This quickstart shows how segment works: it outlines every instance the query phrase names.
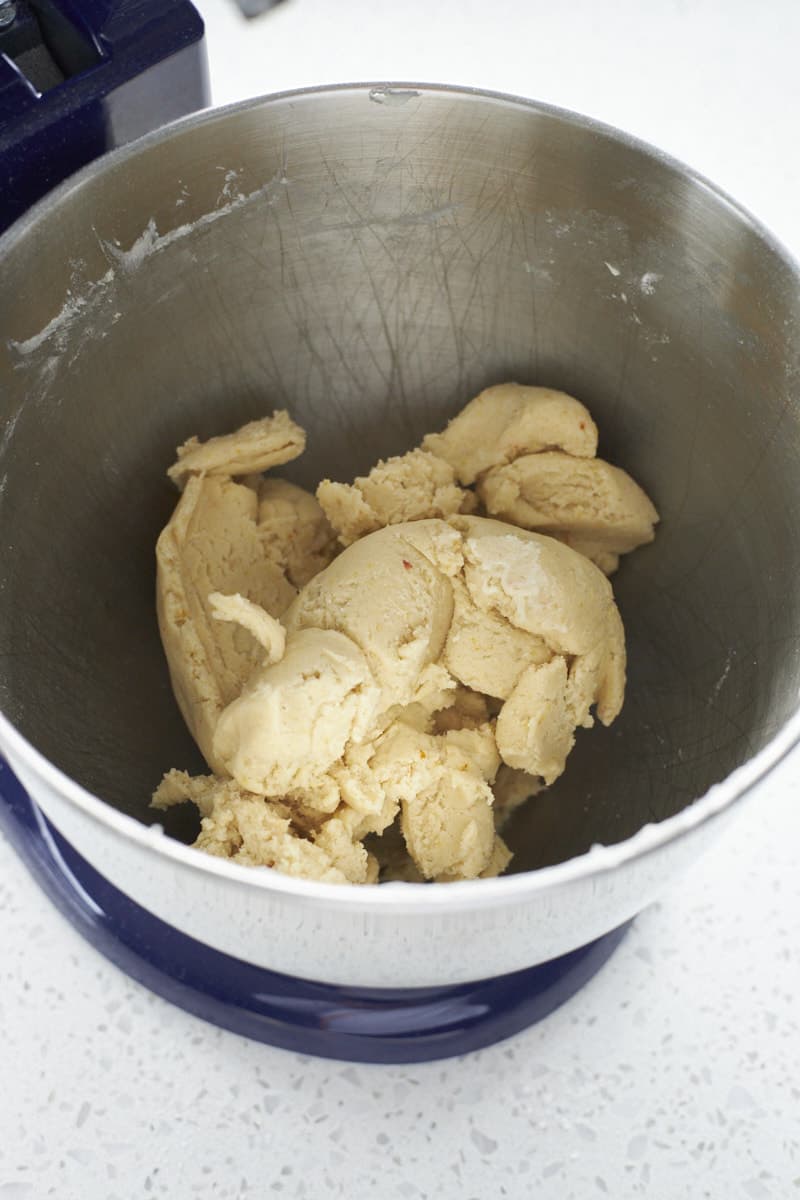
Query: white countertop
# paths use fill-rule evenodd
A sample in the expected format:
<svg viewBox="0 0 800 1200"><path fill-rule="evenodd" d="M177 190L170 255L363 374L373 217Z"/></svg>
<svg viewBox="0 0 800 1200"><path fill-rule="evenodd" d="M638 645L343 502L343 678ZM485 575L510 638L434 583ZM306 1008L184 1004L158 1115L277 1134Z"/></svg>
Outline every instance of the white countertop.
<svg viewBox="0 0 800 1200"><path fill-rule="evenodd" d="M90 949L53 909L0 838L0 1200L124 1200L149 1197L337 1197L582 1200L595 1196L751 1200L800 1196L800 803L800 754L794 753L751 798L730 833L656 906L643 914L602 972L564 1008L513 1040L464 1059L406 1068L356 1066L294 1056L213 1028L145 992ZM652 141L701 170L736 196L800 254L800 70L800 8L791 0L757 6L742 0L574 1L556 6L512 0L404 0L290 0L255 22L245 23L230 0L204 0L215 102L306 84L371 79L463 83L528 95L593 115Z"/></svg>

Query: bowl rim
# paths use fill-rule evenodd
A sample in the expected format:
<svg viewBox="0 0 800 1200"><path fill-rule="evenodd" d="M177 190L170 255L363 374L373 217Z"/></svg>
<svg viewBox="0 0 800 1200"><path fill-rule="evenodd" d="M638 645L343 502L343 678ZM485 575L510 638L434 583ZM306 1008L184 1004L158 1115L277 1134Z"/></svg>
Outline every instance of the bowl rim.
<svg viewBox="0 0 800 1200"><path fill-rule="evenodd" d="M549 866L497 878L460 881L437 887L426 883L388 883L377 886L347 886L285 875L273 869L244 866L205 854L166 835L158 824L149 826L119 811L67 775L40 752L0 709L0 751L7 751L12 770L16 760L39 781L107 831L203 875L217 876L241 887L261 889L338 907L417 913L456 911L512 902L521 897L557 888L575 881L587 881L652 854L705 825L748 794L800 742L800 710L799 706L763 748L681 811L657 823L648 823L630 837L612 845L595 845L581 855ZM449 84L378 80L317 85L270 93L189 114L93 160L38 201L0 236L0 260L27 231L96 175L108 171L186 129L225 120L239 113L316 96L356 93L370 99L393 92L458 96L492 101L560 121L567 125L601 135L675 171L722 203L755 233L800 281L800 264L780 240L745 207L697 170L640 138L594 118L537 100L482 88Z"/></svg>

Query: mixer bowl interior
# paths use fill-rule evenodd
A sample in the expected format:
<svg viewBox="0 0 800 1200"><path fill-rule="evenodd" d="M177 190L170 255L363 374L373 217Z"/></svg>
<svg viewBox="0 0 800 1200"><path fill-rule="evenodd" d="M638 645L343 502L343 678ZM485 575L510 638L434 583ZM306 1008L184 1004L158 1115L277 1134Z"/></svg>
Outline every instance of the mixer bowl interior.
<svg viewBox="0 0 800 1200"><path fill-rule="evenodd" d="M564 777L517 813L509 833L517 871L559 861L677 813L765 745L794 711L800 686L800 436L797 274L766 236L727 199L671 161L581 119L523 102L453 90L354 87L286 96L196 118L90 169L11 231L0 244L4 316L0 370L0 708L30 741L64 771L110 804L147 823L165 817L148 810L149 795L167 767L204 768L173 701L154 615L154 544L177 498L164 473L180 440L219 433L284 406L310 433L307 453L281 473L311 488L325 475L345 480L439 427L482 387L509 379L563 388L587 403L601 430L600 454L630 471L654 498L663 519L655 542L624 561L614 583L628 639L629 679L625 710L612 728L581 732ZM169 833L191 839L195 821L186 806L167 815Z"/></svg>

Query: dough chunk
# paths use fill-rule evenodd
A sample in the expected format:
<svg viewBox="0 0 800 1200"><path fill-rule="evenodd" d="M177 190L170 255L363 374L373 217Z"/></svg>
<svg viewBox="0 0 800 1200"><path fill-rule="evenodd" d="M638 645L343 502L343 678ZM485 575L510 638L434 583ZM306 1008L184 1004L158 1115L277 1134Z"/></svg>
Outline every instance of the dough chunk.
<svg viewBox="0 0 800 1200"><path fill-rule="evenodd" d="M353 841L340 821L331 820L319 832L307 835L295 826L292 805L243 790L232 780L210 776L190 777L184 772L173 770L166 775L153 797L153 806L162 810L190 799L201 811L201 831L194 845L207 853L248 866L271 867L285 874L326 882L363 884L377 880L378 863L358 841Z"/></svg>
<svg viewBox="0 0 800 1200"><path fill-rule="evenodd" d="M214 758L244 789L271 796L297 796L321 811L335 811L340 801L338 790L330 777L330 769L340 761L350 742L360 742L372 731L381 697L364 654L352 639L334 630L307 628L289 634L283 659L260 669L218 718L213 743Z"/></svg>
<svg viewBox="0 0 800 1200"><path fill-rule="evenodd" d="M230 477L251 475L287 463L302 454L306 443L305 431L294 422L286 411L278 410L268 417L248 423L233 433L211 438L205 442L201 442L193 436L177 448L177 460L168 470L168 476L180 486L184 484L187 477L193 474L220 475Z"/></svg>
<svg viewBox="0 0 800 1200"><path fill-rule="evenodd" d="M304 489L288 481L278 478L266 477L257 482L258 508L258 522L265 554L282 569L295 588L301 588L332 561L339 549L335 534L316 498Z"/></svg>
<svg viewBox="0 0 800 1200"><path fill-rule="evenodd" d="M459 878L475 878L488 866L493 853L496 836L492 811L492 793L479 761L449 734L439 737L424 734L398 723L386 735L377 751L374 769L386 776L386 789L400 801L402 833L411 856L424 878L436 878L444 874Z"/></svg>
<svg viewBox="0 0 800 1200"><path fill-rule="evenodd" d="M413 702L423 669L439 661L450 624L453 608L452 588L446 576L428 556L412 544L411 538L419 526L412 524L384 528L354 543L306 586L285 616L288 633L306 628L335 630L346 636L361 649L382 692L384 708ZM418 523L440 527L440 521Z"/></svg>
<svg viewBox="0 0 800 1200"><path fill-rule="evenodd" d="M546 662L552 653L544 640L537 635L516 627L494 611L481 609L473 600L465 583L461 579L453 581L454 605L453 617L445 646L443 661L454 677L469 689L492 697L507 698L528 664Z"/></svg>
<svg viewBox="0 0 800 1200"><path fill-rule="evenodd" d="M575 456L589 458L595 455L597 447L597 429L585 405L565 393L546 388L507 383L490 387L479 394L451 421L443 432L428 434L422 442L423 449L449 462L462 486L472 484L484 472L494 467L511 462L523 455L556 448Z"/></svg>
<svg viewBox="0 0 800 1200"><path fill-rule="evenodd" d="M257 520L257 498L253 489L224 477L192 475L189 479L171 519L157 542L157 611L159 627L175 696L188 727L211 769L220 774L223 769L212 748L217 722L224 708L238 697L254 670L263 663L263 649L247 629L215 618L211 593L238 594L263 608L270 616L280 617L297 594L279 566L264 556Z"/></svg>
<svg viewBox="0 0 800 1200"><path fill-rule="evenodd" d="M347 546L367 534L386 526L428 518L442 518L461 511L471 511L475 501L474 494L457 486L452 467L441 458L420 449L415 449L406 454L381 461L365 477L357 477L352 484L323 481L317 489L317 498L343 546Z"/></svg>
<svg viewBox="0 0 800 1200"><path fill-rule="evenodd" d="M616 568L619 556L653 540L658 513L645 493L626 472L598 458L576 458L558 451L524 455L509 464L489 470L478 485L478 493L489 514L520 527L556 536L578 551L590 557L608 574Z"/></svg>
<svg viewBox="0 0 800 1200"><path fill-rule="evenodd" d="M564 658L559 656L544 665L526 668L497 719L497 745L504 762L514 768L542 778L546 784L552 783L564 770L566 757L574 744L575 721L567 699L568 670Z"/></svg>

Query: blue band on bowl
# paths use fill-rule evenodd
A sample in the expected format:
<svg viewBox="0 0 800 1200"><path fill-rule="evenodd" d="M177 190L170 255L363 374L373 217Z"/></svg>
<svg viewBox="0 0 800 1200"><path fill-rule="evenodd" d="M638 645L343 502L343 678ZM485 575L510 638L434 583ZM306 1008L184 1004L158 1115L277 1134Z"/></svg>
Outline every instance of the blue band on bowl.
<svg viewBox="0 0 800 1200"><path fill-rule="evenodd" d="M300 979L261 968L208 947L152 915L112 885L67 843L34 805L7 765L0 759L0 823L14 847L51 900L93 946L134 979L171 1002L212 1023L251 1038L300 1053L360 1062L405 1063L428 1061L474 1051L508 1037L544 1017L573 995L604 963L626 932L627 924L576 950L543 964L499 977L446 987L400 989L345 987Z"/></svg>

